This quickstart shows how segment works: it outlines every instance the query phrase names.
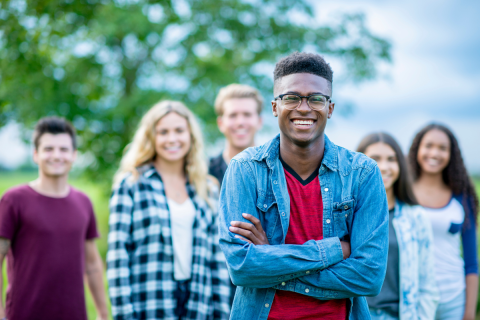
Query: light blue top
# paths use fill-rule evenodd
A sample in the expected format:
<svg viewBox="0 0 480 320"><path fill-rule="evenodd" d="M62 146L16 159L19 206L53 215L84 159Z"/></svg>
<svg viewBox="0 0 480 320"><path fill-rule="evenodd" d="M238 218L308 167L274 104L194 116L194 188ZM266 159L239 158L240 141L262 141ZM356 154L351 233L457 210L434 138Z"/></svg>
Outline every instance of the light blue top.
<svg viewBox="0 0 480 320"><path fill-rule="evenodd" d="M400 202L396 204L392 223L396 233L399 248L400 280L400 294L399 319L403 320L420 319L425 320L434 319L436 308L439 298L435 280L434 263L434 256L431 224L424 210L421 206L411 206Z"/></svg>
<svg viewBox="0 0 480 320"><path fill-rule="evenodd" d="M335 145L325 135L325 150L319 173L323 204L323 240L311 240L301 245L284 244L289 224L290 212L290 202L283 168L279 158L280 137L278 136L264 145L248 149L233 158L229 165L222 186L219 209L220 245L225 254L233 283L239 286L235 297L230 320L256 319L261 320L267 319L276 290L291 291L323 300L350 298L349 319L370 319L369 310L364 296L373 296L379 294L385 274L388 246L388 206L383 182L376 162L359 153L353 152ZM241 213L249 213L260 219L270 244L262 246L249 244L237 238L228 229L231 221L246 221ZM340 239L349 239L351 246L351 256L343 261Z"/></svg>

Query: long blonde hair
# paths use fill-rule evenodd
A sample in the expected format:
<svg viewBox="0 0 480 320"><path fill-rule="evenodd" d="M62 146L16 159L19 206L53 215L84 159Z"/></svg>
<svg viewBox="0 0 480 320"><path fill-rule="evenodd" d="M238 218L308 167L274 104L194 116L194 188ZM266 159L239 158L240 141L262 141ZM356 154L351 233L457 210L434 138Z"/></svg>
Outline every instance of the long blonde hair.
<svg viewBox="0 0 480 320"><path fill-rule="evenodd" d="M121 160L120 167L114 178L114 184L119 183L129 172L134 180L139 179L139 173L137 168L153 161L156 155L155 144L155 126L162 118L171 112L174 112L186 119L190 130L191 142L191 147L185 158L185 172L191 184L195 187L196 193L208 203L207 168L206 162L204 158L203 143L203 139L200 127L193 113L181 102L164 100L157 103L142 117L139 127L136 132L132 142L126 148L126 152Z"/></svg>

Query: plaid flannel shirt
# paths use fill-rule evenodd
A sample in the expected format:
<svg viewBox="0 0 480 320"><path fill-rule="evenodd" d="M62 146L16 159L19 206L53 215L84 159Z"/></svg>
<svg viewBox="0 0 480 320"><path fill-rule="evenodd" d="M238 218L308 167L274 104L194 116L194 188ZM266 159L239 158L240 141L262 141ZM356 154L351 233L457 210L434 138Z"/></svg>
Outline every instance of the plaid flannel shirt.
<svg viewBox="0 0 480 320"><path fill-rule="evenodd" d="M174 277L174 262L169 213L163 183L159 174L150 163L139 168L140 176L135 182L129 176L124 178L119 185L114 188L110 201L110 231L108 236L107 271L113 318L117 320L162 319L178 320L174 315L176 301L173 295L176 288ZM229 277L224 256L219 247L216 204L218 199L217 187L210 182L209 189L216 192L210 192L209 199L215 206L213 211L203 199L196 194L193 186L187 183L188 193L196 208L196 215L193 228L192 274L190 284L190 296L187 306L187 319L229 319Z"/></svg>

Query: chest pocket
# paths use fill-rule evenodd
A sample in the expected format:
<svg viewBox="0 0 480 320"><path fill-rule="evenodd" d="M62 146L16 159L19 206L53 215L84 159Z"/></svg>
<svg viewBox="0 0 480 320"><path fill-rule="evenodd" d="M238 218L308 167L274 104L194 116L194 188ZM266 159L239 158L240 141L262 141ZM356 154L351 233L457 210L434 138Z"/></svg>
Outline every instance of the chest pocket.
<svg viewBox="0 0 480 320"><path fill-rule="evenodd" d="M263 228L266 234L268 239L271 240L274 234L274 232L279 216L278 209L275 197L274 197L273 193L266 193L261 190L258 194L257 202L257 206L259 213L259 218Z"/></svg>
<svg viewBox="0 0 480 320"><path fill-rule="evenodd" d="M353 217L353 209L355 204L355 200L350 199L342 202L334 202L333 207L334 229L334 234L343 240L349 236L350 232L350 228Z"/></svg>

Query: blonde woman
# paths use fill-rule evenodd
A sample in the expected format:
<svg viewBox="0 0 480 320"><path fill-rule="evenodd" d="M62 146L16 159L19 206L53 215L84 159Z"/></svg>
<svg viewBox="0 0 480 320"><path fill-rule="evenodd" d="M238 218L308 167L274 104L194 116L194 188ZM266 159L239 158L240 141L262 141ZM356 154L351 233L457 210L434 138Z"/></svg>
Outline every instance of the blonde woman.
<svg viewBox="0 0 480 320"><path fill-rule="evenodd" d="M110 217L109 248L107 256L108 277L113 319L229 319L229 279L224 257L219 248L218 243L216 202L218 190L218 183L208 176L206 163L203 157L203 146L200 128L192 113L182 103L174 101L163 101L153 106L144 116L131 144L121 162L120 168L115 177L114 189L110 201Z"/></svg>

